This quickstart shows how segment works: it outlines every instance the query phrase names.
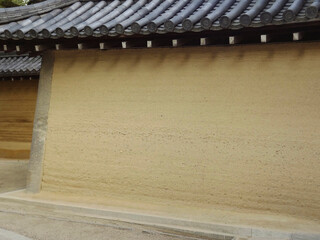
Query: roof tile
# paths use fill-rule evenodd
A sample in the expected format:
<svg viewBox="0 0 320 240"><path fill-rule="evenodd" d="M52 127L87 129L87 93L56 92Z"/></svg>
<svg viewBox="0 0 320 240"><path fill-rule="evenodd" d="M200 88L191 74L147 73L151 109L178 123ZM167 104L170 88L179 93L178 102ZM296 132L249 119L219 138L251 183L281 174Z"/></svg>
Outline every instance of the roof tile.
<svg viewBox="0 0 320 240"><path fill-rule="evenodd" d="M80 36L84 37L91 36L100 37L106 35L113 36L122 35L160 33L193 31L198 32L204 30L236 29L248 27L260 27L266 25L275 25L299 22L319 21L320 0L161 0L128 0L88 1L66 0L49 0L33 5L8 9L0 9L0 39L20 39L74 37Z"/></svg>
<svg viewBox="0 0 320 240"><path fill-rule="evenodd" d="M24 76L28 76L39 75L39 74L41 67L41 62L42 60L40 56L32 57L25 55L27 56L0 56L0 77Z"/></svg>

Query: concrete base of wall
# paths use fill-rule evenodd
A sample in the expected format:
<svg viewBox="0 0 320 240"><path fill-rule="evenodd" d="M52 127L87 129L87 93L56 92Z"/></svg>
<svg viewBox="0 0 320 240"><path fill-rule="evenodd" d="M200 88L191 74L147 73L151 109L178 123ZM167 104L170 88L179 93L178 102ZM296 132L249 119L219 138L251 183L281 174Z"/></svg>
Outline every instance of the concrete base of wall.
<svg viewBox="0 0 320 240"><path fill-rule="evenodd" d="M92 222L95 219L101 219L118 221L156 227L158 231L175 233L180 235L198 237L202 238L230 240L320 240L320 233L312 233L285 231L281 231L272 229L257 228L248 226L242 226L212 223L199 222L181 219L137 213L112 210L108 210L97 208L85 207L70 203L60 203L40 200L36 200L29 198L18 197L16 192L12 192L10 193L0 194L0 201L27 205L35 208L40 208L50 215L50 213L58 213L77 216L81 216L85 218L90 218ZM24 192L24 189L18 193Z"/></svg>

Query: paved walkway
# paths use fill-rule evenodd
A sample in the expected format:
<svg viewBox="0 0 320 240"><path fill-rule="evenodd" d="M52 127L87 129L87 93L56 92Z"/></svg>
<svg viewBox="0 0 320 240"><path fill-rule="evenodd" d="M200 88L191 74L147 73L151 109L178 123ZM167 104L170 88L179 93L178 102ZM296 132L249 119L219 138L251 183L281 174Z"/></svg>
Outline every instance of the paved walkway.
<svg viewBox="0 0 320 240"><path fill-rule="evenodd" d="M28 205L12 201L6 201L2 199L0 202L0 240L96 240L146 240L197 240L204 239L190 236L182 236L173 232L164 232L160 231L156 228L134 224L107 220L75 215L62 212L53 209L50 211L46 208L40 206Z"/></svg>
<svg viewBox="0 0 320 240"><path fill-rule="evenodd" d="M10 231L5 230L0 228L0 239L3 240L31 240L31 239L18 234Z"/></svg>

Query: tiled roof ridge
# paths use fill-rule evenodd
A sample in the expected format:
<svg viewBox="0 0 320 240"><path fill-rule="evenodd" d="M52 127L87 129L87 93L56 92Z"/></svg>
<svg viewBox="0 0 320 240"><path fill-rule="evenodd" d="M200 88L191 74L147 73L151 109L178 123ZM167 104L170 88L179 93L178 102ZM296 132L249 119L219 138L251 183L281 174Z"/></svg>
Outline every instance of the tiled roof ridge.
<svg viewBox="0 0 320 240"><path fill-rule="evenodd" d="M42 59L41 56L30 56L27 54L23 54L25 55L0 55L0 77L11 77L20 76L18 77L26 76L30 76L39 75L39 74L41 67L41 63Z"/></svg>
<svg viewBox="0 0 320 240"><path fill-rule="evenodd" d="M136 34L145 35L153 33L165 34L170 33L198 32L206 30L215 31L225 29L237 30L241 28L271 26L299 23L320 22L320 0L101 0L97 1L73 0L48 0L43 3L47 10L49 2L52 10L42 15L38 11L45 11L37 5L37 12L32 14L21 21L15 20L2 25L0 16L0 39L6 40L11 39L24 39L29 40L37 38L42 39L52 38L95 37L130 35ZM58 7L60 3L63 7Z"/></svg>
<svg viewBox="0 0 320 240"><path fill-rule="evenodd" d="M73 3L79 1L77 0L47 0L42 2L36 3L32 5L13 7L11 8L0 8L0 24L3 23L19 20L32 16L32 15L45 13L53 10L59 8L67 6Z"/></svg>

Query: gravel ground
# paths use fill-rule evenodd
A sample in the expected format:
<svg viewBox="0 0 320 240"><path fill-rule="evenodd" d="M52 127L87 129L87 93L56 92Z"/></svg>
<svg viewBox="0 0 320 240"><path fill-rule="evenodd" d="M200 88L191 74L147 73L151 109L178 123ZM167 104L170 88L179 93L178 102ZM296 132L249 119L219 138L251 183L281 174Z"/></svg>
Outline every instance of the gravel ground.
<svg viewBox="0 0 320 240"><path fill-rule="evenodd" d="M183 237L168 236L150 231L137 228L133 228L126 226L116 226L92 223L83 223L74 221L58 219L48 217L24 215L13 213L2 213L0 215L0 227L7 230L12 231L36 240L76 240L97 239L102 240L113 239L130 240L134 239L149 240L162 240L183 239Z"/></svg>
<svg viewBox="0 0 320 240"><path fill-rule="evenodd" d="M0 229L3 229L17 233L35 240L90 240L94 239L103 240L113 240L117 239L124 240L134 239L145 240L175 240L187 239L185 240L200 239L192 236L182 235L162 229L159 229L147 226L107 220L88 217L77 216L70 214L60 212L53 209L46 209L42 207L33 206L4 199L0 199Z"/></svg>

